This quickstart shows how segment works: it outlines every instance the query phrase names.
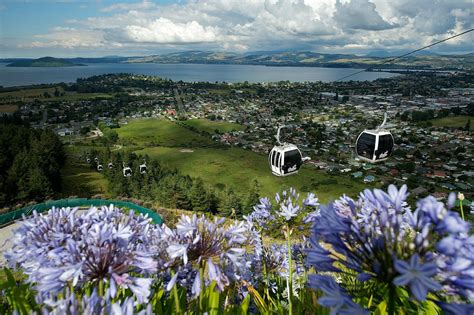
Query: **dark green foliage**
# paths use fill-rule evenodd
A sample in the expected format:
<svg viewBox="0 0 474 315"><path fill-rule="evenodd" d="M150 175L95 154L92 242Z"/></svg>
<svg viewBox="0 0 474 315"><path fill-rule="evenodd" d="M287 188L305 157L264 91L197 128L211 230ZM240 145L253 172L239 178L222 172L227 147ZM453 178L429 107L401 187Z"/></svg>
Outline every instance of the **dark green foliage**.
<svg viewBox="0 0 474 315"><path fill-rule="evenodd" d="M194 180L193 185L190 191L190 197L193 209L193 210L198 211L209 211L210 209L210 199L207 191L205 190L203 182L201 179L198 179Z"/></svg>
<svg viewBox="0 0 474 315"><path fill-rule="evenodd" d="M46 130L37 130L23 126L8 124L0 124L0 163L0 205L10 204L15 201L36 200L41 200L48 196L60 191L61 187L61 179L60 172L64 159L64 153L62 145L59 139L52 131Z"/></svg>
<svg viewBox="0 0 474 315"><path fill-rule="evenodd" d="M247 215L253 211L253 207L254 205L259 203L260 195L260 185L256 179L253 182L249 192L246 197L242 206L242 211L241 211L243 215Z"/></svg>
<svg viewBox="0 0 474 315"><path fill-rule="evenodd" d="M222 216L235 218L236 215L241 215L241 205L240 200L238 197L231 188L228 188L225 192L221 199L220 212Z"/></svg>
<svg viewBox="0 0 474 315"><path fill-rule="evenodd" d="M39 310L35 300L35 292L31 289L30 285L23 283L24 277L16 273L14 274L8 268L4 268L0 274L0 290L3 294L0 294L0 314L11 314L14 310L19 311L20 314L29 314Z"/></svg>

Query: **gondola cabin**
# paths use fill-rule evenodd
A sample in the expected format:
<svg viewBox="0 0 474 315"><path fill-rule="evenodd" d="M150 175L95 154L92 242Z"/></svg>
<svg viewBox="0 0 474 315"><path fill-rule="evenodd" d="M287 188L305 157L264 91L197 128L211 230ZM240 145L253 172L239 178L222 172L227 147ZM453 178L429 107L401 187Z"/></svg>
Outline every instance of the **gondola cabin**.
<svg viewBox="0 0 474 315"><path fill-rule="evenodd" d="M393 152L394 142L393 136L390 131L381 128L386 124L386 115L384 121L377 129L373 130L364 130L358 137L356 141L356 153L360 159L371 163L384 161L388 159Z"/></svg>
<svg viewBox="0 0 474 315"><path fill-rule="evenodd" d="M126 177L130 177L132 176L132 172L131 168L127 166L128 167L124 167L123 170L123 176Z"/></svg>
<svg viewBox="0 0 474 315"><path fill-rule="evenodd" d="M103 165L99 164L97 166L97 170L98 172L102 172L103 170Z"/></svg>
<svg viewBox="0 0 474 315"><path fill-rule="evenodd" d="M271 168L273 174L277 176L285 176L297 173L301 166L304 162L310 159L309 157L303 157L299 149L295 145L291 144L284 144L276 146L271 150L268 158L269 164Z"/></svg>
<svg viewBox="0 0 474 315"><path fill-rule="evenodd" d="M394 141L393 137L391 133L387 131L366 130L360 134L356 142L356 149L358 157L363 160L370 162L376 162L385 161L391 155L393 151Z"/></svg>
<svg viewBox="0 0 474 315"><path fill-rule="evenodd" d="M145 162L143 165L142 163L139 167L140 174L146 174L147 170L147 167Z"/></svg>
<svg viewBox="0 0 474 315"><path fill-rule="evenodd" d="M111 162L109 163L108 164L108 168L111 169L113 168L113 163Z"/></svg>

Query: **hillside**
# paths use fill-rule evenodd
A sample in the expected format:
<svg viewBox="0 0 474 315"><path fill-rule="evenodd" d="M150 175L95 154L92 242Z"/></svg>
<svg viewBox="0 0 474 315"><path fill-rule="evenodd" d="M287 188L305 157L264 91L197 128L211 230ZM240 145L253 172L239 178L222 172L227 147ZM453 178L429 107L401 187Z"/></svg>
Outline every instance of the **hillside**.
<svg viewBox="0 0 474 315"><path fill-rule="evenodd" d="M242 54L219 52L187 51L189 52L180 52L135 58L131 58L125 62L132 63L161 63L165 64L182 63L237 64L279 66L303 66L326 67L340 67L365 68L380 64L394 57L361 56L346 54L325 54L313 52L261 52ZM408 57L389 64L383 65L382 68L387 69L407 68L432 69L474 69L474 54L458 55L443 55L421 54Z"/></svg>
<svg viewBox="0 0 474 315"><path fill-rule="evenodd" d="M61 67L82 66L86 66L83 64L74 63L72 62L67 60L51 57L45 57L41 58L32 60L22 60L14 62L11 63L6 66L8 67Z"/></svg>

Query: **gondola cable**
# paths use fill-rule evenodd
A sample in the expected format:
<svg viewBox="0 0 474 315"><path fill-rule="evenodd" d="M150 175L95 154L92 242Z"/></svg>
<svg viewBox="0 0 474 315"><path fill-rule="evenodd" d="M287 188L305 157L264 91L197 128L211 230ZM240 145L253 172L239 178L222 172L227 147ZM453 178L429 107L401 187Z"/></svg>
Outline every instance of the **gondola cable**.
<svg viewBox="0 0 474 315"><path fill-rule="evenodd" d="M466 34L470 32L474 31L474 28L472 28L460 33L456 34L452 36L435 42L431 44L417 49L404 54L399 56L394 57L390 59L384 61L378 64L356 72L342 77L334 81L334 82L338 82L353 76L373 69L381 65L383 65L405 57L417 52L434 46L447 41Z"/></svg>

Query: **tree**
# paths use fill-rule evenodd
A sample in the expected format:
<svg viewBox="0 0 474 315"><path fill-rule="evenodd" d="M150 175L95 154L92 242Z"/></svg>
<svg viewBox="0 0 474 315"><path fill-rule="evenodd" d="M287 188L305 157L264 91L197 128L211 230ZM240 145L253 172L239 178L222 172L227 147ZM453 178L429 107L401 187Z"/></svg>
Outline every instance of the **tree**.
<svg viewBox="0 0 474 315"><path fill-rule="evenodd" d="M193 210L198 211L208 211L210 208L210 200L209 196L204 187L204 185L202 179L198 178L199 179L194 180L190 193L190 198L193 209Z"/></svg>
<svg viewBox="0 0 474 315"><path fill-rule="evenodd" d="M224 197L222 199L219 213L220 212L222 216L231 217L231 216L235 218L236 215L240 214L241 206L239 198L236 196L232 188L228 188L225 193Z"/></svg>
<svg viewBox="0 0 474 315"><path fill-rule="evenodd" d="M464 130L469 131L470 129L470 125L471 121L469 118L464 128Z"/></svg>
<svg viewBox="0 0 474 315"><path fill-rule="evenodd" d="M258 204L260 197L260 186L257 180L255 178L254 180L251 187L249 192L246 197L244 203L242 207L242 211L241 211L243 215L247 215L253 211L253 206L257 204Z"/></svg>

